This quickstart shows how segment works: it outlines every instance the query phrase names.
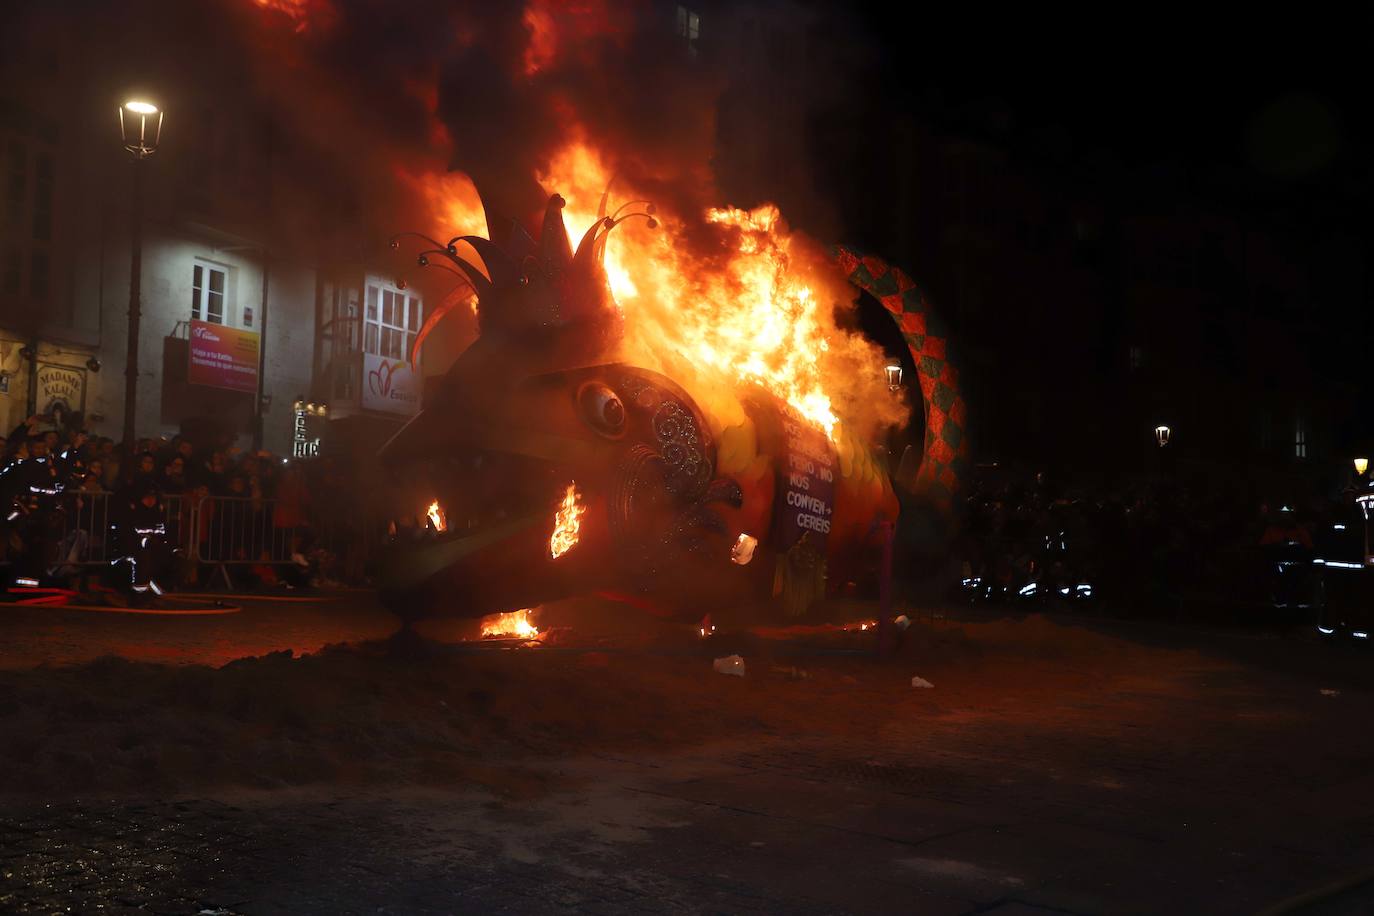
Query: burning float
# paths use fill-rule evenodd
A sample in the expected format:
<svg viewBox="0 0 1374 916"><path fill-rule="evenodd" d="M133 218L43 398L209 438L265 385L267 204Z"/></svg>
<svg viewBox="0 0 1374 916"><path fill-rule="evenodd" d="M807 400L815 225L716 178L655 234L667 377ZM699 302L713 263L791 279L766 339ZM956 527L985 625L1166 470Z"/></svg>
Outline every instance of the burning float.
<svg viewBox="0 0 1374 916"><path fill-rule="evenodd" d="M920 527L947 516L967 454L959 383L923 297L907 276L879 260L835 248L829 270L877 297L899 325L917 370L925 415L925 448L894 473L871 428L867 437L827 392L823 363L829 343L813 323L823 308L811 284L789 273L785 232L775 209L710 211L707 220L725 227L736 250L712 282L725 307L707 321L678 322L687 312L685 284L673 282L671 235L636 247L638 276L623 252L608 258L608 241L628 223L641 235L659 228L653 206L638 200L608 214L607 192L574 249L565 226L565 199L548 198L537 237L487 208L488 237L461 234L444 243L422 235L399 236L393 247L419 239L418 264L455 273L458 288L429 317L413 348L454 308L475 307L480 333L428 395L422 411L383 448L383 460L406 475L423 474L435 496L429 538L395 545L384 564L384 600L406 620L433 615L477 617L576 596L602 595L663 615L695 620L726 607L764 608L798 618L835 585L888 574L898 509L925 517ZM656 323L675 326L671 345L645 331ZM658 302L650 321L642 300L655 279Z"/></svg>

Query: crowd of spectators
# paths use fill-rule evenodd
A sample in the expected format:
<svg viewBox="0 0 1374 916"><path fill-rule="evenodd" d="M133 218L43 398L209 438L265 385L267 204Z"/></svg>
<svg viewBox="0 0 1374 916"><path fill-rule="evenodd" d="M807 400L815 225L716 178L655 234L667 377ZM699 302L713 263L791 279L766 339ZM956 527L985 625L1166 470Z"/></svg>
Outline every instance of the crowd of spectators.
<svg viewBox="0 0 1374 916"><path fill-rule="evenodd" d="M237 449L230 440L194 441L190 438L139 439L132 450L83 430L79 419L33 416L0 440L0 570L15 580L74 585L111 560L143 557L137 574L116 568L117 583L134 582L160 567L172 585L224 584L244 589L366 582L370 552L391 522L368 508L355 470L330 457L291 462L267 451ZM1158 478L1131 483L1055 485L1042 476L981 475L972 485L953 550L960 563L959 595L971 601L1090 600L1123 612L1179 614L1187 604L1226 602L1233 606L1305 606L1313 557L1364 561L1364 521L1350 490L1298 504L1231 481L1188 482ZM150 539L168 547L164 563L147 545Z"/></svg>
<svg viewBox="0 0 1374 916"><path fill-rule="evenodd" d="M1170 615L1214 611L1236 614L1288 608L1298 617L1313 602L1313 558L1362 560L1364 520L1353 501L1353 491L1305 500L1266 496L1262 489L1235 481L1151 479L1130 484L1054 486L1041 475L1025 480L981 479L968 496L965 520L956 548L961 564L960 594L973 601L1094 601L1123 613Z"/></svg>
<svg viewBox="0 0 1374 916"><path fill-rule="evenodd" d="M296 587L363 578L362 560L349 545L359 539L357 512L336 511L349 488L345 473L332 460L289 461L266 450L243 450L228 440L199 442L184 436L139 439L129 451L109 437L87 435L78 418L32 416L0 440L0 528L0 565L11 579L70 585L97 566L91 560L116 560L165 541L167 555L155 564L172 585L204 585L216 574L235 587ZM194 523L198 550L186 551L187 533ZM124 570L115 570L116 584L123 584Z"/></svg>

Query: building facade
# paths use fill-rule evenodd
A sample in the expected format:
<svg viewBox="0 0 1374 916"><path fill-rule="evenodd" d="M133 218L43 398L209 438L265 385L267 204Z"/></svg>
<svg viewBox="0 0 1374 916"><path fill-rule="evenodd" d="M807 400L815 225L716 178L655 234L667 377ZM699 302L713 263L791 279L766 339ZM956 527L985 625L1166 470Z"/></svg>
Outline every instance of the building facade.
<svg viewBox="0 0 1374 916"><path fill-rule="evenodd" d="M316 448L334 419L374 425L370 439L381 439L418 409L420 380L407 359L424 316L422 300L357 256L343 266L332 250L326 265L309 237L310 214L286 220L280 188L301 183L274 149L272 130L259 111L220 104L211 91L180 84L156 100L167 109L158 150L140 162L122 148L117 98L83 68L79 54L56 41L48 67L17 54L0 95L0 430L10 431L33 415L79 422L92 433L119 439L123 429L134 225L141 235L140 310L135 431L141 439L185 434L203 442L304 456ZM301 446L301 413L308 417L307 445ZM302 210L301 196L295 195L288 206Z"/></svg>

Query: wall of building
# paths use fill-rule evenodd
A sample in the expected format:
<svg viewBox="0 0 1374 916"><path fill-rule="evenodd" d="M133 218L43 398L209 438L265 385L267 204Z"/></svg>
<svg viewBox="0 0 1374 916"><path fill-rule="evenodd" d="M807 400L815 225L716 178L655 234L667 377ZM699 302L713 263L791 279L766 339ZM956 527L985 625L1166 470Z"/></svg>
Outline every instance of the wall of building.
<svg viewBox="0 0 1374 916"><path fill-rule="evenodd" d="M191 318L194 266L223 268L227 277L223 325L262 333L262 254L254 248L203 232L157 225L146 227L143 247L138 410L135 426L140 436L169 436L183 431L187 421L216 414L237 433L240 447L250 444L252 396L246 393L223 393L193 386L185 397L166 392L167 380L184 378L184 365L168 365L168 359L180 361L181 353L168 350L167 338L186 339ZM292 400L309 390L314 342L314 268L273 259L269 271L263 391L270 400L264 415L264 447L274 451L290 450ZM94 432L118 438L122 429L127 339L130 257L128 234L112 232L102 258L79 269L76 287L95 297L99 327L101 373L93 377L88 397L88 422Z"/></svg>

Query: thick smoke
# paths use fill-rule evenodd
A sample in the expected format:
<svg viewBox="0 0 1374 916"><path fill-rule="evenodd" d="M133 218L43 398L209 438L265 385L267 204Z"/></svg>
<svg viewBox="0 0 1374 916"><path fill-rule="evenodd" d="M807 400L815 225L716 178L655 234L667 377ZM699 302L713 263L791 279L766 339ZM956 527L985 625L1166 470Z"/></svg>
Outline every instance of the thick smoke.
<svg viewBox="0 0 1374 916"><path fill-rule="evenodd" d="M670 7L619 0L507 3L414 0L403 5L379 0L129 0L118 5L89 0L33 13L23 29L30 44L61 34L67 55L82 71L66 75L119 93L141 85L162 99L169 113L164 158L174 160L187 141L186 109L196 105L246 117L226 121L249 133L242 141L264 152L277 166L271 186L272 242L293 247L323 266L375 263L392 233L415 229L438 235L482 230L470 186L452 168L470 176L481 191L499 243L512 217L534 232L548 194L569 189L540 186L539 179L572 141L594 148L618 199L646 196L675 221L671 238L688 262L705 272L730 254L735 238L702 218L708 207L759 202L722 200L714 178L718 103L726 86L707 55L687 55L672 27ZM835 379L837 407L883 404L862 426L899 419L873 388L879 354L828 322L832 350L849 360ZM436 302L449 292L448 284L411 269L426 298ZM845 285L826 281L816 290L841 306L853 297ZM653 321L668 328L675 316L655 314Z"/></svg>
<svg viewBox="0 0 1374 916"><path fill-rule="evenodd" d="M468 21L475 39L445 63L441 74L439 112L455 140L453 165L473 176L500 216L528 222L554 188L540 188L533 179L577 133L592 138L620 182L679 212L699 212L716 201L709 165L714 154L715 104L723 86L720 76L708 66L683 54L680 42L662 18L662 8L647 4L602 2L564 4L535 0L527 5L493 4Z"/></svg>
<svg viewBox="0 0 1374 916"><path fill-rule="evenodd" d="M113 111L128 95L154 98L166 112L166 127L158 158L160 179L185 176L196 158L257 169L251 178L270 198L271 242L296 248L311 259L323 252L345 260L366 258L377 241L401 228L425 224L430 208L423 192L406 176L443 173L449 154L433 116L438 68L457 41L455 4L418 1L401 8L389 3L334 3L329 0L123 0L80 0L62 4L29 4L7 37L22 52L7 56L6 88L37 109L52 111L48 87L57 86L62 110L55 113L71 137L105 139L113 128Z"/></svg>

